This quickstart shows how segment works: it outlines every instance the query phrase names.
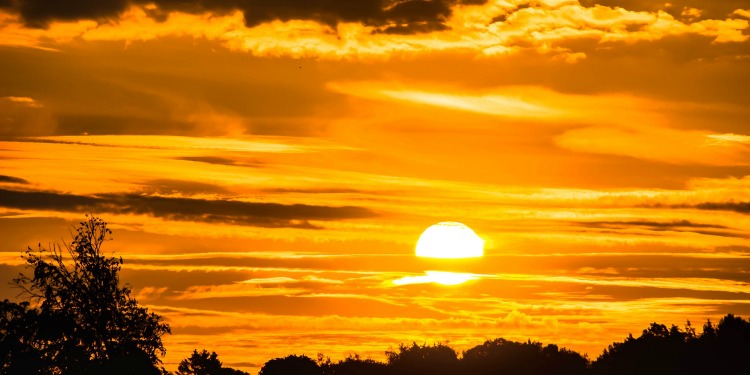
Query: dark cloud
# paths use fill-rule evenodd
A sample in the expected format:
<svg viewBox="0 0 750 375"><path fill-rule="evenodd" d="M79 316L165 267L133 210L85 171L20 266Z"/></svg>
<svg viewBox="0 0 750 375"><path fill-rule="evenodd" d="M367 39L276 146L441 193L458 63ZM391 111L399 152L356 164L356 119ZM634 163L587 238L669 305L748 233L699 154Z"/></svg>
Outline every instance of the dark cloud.
<svg viewBox="0 0 750 375"><path fill-rule="evenodd" d="M291 227L312 229L318 228L308 220L319 220L323 221L362 218L376 216L373 212L365 208L349 206L335 207L298 204L288 205L273 203L262 203L225 200L215 200L163 197L135 194L103 194L88 196L39 191L25 191L0 189L0 206L9 208L22 209L54 210L68 212L104 212L118 214L142 214L172 220L231 224L264 227Z"/></svg>
<svg viewBox="0 0 750 375"><path fill-rule="evenodd" d="M691 207L703 210L722 211L730 211L745 214L750 214L750 202L703 202Z"/></svg>
<svg viewBox="0 0 750 375"><path fill-rule="evenodd" d="M27 184L30 183L26 180L21 178L10 176L4 175L0 175L0 183L6 183L23 184Z"/></svg>
<svg viewBox="0 0 750 375"><path fill-rule="evenodd" d="M33 27L45 27L51 20L60 20L69 21L83 19L103 20L116 18L122 12L126 9L129 4L127 0L69 0L65 1L47 0L17 0L16 5L27 25Z"/></svg>
<svg viewBox="0 0 750 375"><path fill-rule="evenodd" d="M437 30L445 28L444 22L451 13L451 7L457 4L481 4L486 0L359 0L355 1L333 0L222 0L215 1L201 0L158 0L154 1L136 0L74 0L62 2L53 0L21 0L11 3L7 0L0 0L5 8L13 8L20 13L28 27L46 27L51 21L87 19L102 21L114 20L131 4L154 3L158 8L149 10L153 18L163 21L167 19L166 11L179 11L193 13L211 13L220 14L237 9L243 12L246 25L250 27L273 20L312 20L333 26L341 22L357 22L377 27L383 32L419 32Z"/></svg>

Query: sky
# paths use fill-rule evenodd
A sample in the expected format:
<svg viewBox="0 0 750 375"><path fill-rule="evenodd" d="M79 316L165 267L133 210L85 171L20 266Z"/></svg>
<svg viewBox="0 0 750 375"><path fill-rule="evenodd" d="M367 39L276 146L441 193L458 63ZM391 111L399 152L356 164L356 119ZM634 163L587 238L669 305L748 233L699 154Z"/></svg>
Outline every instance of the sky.
<svg viewBox="0 0 750 375"><path fill-rule="evenodd" d="M290 354L327 355L336 360L355 353L378 360L401 343L445 343L461 351L498 337L554 343L597 357L608 344L644 329L652 322L701 325L729 313L750 315L750 1L552 0L171 1L119 0L0 0L0 278L7 280L24 271L19 254L28 247L70 241L70 230L90 212L105 219L114 233L104 250L125 260L121 276L141 304L165 318L174 332L165 338L167 368L172 369L194 349L216 351L227 366L255 372L269 359ZM443 221L461 221L485 241L483 258L433 259L414 256L417 239L428 226ZM468 281L453 286L434 283L434 272L462 273ZM0 298L14 298L18 292L1 283Z"/></svg>

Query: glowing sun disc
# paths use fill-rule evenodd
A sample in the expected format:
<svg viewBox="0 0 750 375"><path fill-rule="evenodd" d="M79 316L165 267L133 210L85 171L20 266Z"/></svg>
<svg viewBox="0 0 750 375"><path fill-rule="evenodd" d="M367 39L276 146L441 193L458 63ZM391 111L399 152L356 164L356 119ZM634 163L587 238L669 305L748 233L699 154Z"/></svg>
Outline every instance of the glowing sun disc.
<svg viewBox="0 0 750 375"><path fill-rule="evenodd" d="M484 255L484 240L479 237L470 227L458 222L441 222L427 228L422 234L416 244L416 255L420 257L441 258L463 258L480 257Z"/></svg>

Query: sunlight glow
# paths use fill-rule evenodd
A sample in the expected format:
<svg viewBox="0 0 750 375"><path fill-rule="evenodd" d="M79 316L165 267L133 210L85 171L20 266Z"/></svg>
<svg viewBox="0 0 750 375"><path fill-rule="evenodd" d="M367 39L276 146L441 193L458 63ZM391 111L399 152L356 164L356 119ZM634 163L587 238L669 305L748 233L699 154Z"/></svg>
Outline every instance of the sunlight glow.
<svg viewBox="0 0 750 375"><path fill-rule="evenodd" d="M416 255L420 257L441 258L461 258L480 257L484 255L484 240L479 237L470 227L458 222L441 222L427 228L422 234L419 239L416 246Z"/></svg>
<svg viewBox="0 0 750 375"><path fill-rule="evenodd" d="M385 90L381 93L387 97L404 101L472 112L503 116L530 117L549 117L560 114L560 112L552 108L542 105L529 102L517 97L502 95L460 95L430 92L411 91L399 90Z"/></svg>
<svg viewBox="0 0 750 375"><path fill-rule="evenodd" d="M424 276L407 276L393 281L392 283L396 285L405 285L429 283L435 283L448 286L457 285L479 278L479 275L467 273L459 273L439 271L426 271Z"/></svg>

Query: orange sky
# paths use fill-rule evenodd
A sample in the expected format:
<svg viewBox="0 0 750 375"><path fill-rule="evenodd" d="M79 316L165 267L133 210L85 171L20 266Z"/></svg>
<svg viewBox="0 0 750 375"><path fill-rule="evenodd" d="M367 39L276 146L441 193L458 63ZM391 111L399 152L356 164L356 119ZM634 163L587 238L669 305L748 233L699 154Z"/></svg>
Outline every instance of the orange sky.
<svg viewBox="0 0 750 375"><path fill-rule="evenodd" d="M642 0L451 0L266 2L257 0L185 1L97 0L51 6L40 0L0 0L0 243L0 276L8 281L22 269L18 255L26 246L60 240L85 212L95 212L111 224L115 239L107 248L126 259L122 279L132 285L140 303L166 318L172 327L165 364L171 369L195 348L216 351L226 365L254 372L268 359L293 353L341 358L353 352L383 360L385 350L404 342L443 342L462 350L496 337L557 343L596 357L606 345L654 322L697 324L731 313L750 314L750 73L750 3L746 0L657 2ZM415 241L426 227L440 221L463 221L486 241L484 258L435 261L414 256ZM425 270L474 274L474 279L454 287L425 282ZM16 293L2 285L0 299Z"/></svg>

